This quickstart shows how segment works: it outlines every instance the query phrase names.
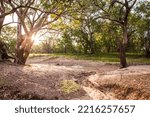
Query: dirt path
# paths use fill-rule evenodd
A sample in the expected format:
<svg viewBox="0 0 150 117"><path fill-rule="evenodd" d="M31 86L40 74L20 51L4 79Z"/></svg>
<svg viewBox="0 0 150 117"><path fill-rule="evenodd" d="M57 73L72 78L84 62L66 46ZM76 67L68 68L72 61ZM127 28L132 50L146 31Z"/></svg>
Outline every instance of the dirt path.
<svg viewBox="0 0 150 117"><path fill-rule="evenodd" d="M60 57L59 58L55 57L50 58L46 57L33 57L35 58L29 59L26 66L17 66L13 64L5 63L0 63L0 99L150 99L150 86L148 85L150 81L150 66L147 65L143 66L132 66L125 69L120 70L117 64L110 64L102 62L95 62L87 60L80 60L68 59Z"/></svg>

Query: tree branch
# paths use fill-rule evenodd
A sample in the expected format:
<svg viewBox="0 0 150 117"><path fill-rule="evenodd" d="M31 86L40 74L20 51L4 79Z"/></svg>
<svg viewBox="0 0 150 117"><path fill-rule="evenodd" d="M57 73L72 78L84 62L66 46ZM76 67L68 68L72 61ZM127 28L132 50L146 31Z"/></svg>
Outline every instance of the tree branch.
<svg viewBox="0 0 150 117"><path fill-rule="evenodd" d="M15 24L19 24L19 22L10 22L6 24L5 25L4 23L2 27L12 24L17 23Z"/></svg>

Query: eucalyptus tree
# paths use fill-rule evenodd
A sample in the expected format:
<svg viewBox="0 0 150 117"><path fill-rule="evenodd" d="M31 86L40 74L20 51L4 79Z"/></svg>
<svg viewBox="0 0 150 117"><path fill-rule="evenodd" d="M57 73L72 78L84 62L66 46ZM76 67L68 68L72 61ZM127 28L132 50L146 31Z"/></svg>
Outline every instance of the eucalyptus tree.
<svg viewBox="0 0 150 117"><path fill-rule="evenodd" d="M7 15L11 15L11 14L15 13L16 10L20 8L26 7L30 7L26 4L24 5L21 4L16 6L12 8L10 4L12 2L16 0L0 0L0 32L1 34L1 29L2 29L5 18Z"/></svg>
<svg viewBox="0 0 150 117"><path fill-rule="evenodd" d="M63 0L25 0L21 0L19 1L9 1L9 4L12 8L13 9L21 5L26 6L28 7L25 7L17 9L15 13L17 14L19 20L18 21L18 33L16 49L15 62L16 63L21 64L25 64L28 57L30 53L31 48L34 42L35 41L31 38L36 35L40 30L49 29L51 28L51 24L59 19L62 15L66 13L67 9L67 8L70 4L70 2L67 2Z"/></svg>
<svg viewBox="0 0 150 117"><path fill-rule="evenodd" d="M85 15L84 18L82 16L81 25L81 29L84 33L88 35L88 38L90 50L90 54L95 54L96 52L96 45L95 47L96 42L94 41L96 41L94 35L96 33L101 31L99 30L101 27L101 21L98 21L94 20L93 16L91 15L93 14L87 14L89 15Z"/></svg>
<svg viewBox="0 0 150 117"><path fill-rule="evenodd" d="M78 37L78 42L80 42L84 49L84 53L95 54L96 52L96 42L94 34L101 31L98 29L100 29L101 21L99 20L95 20L95 18L92 11L93 11L94 8L95 7L91 5L91 1L89 0L75 0L75 2L74 6L76 6L76 11L78 11L70 14L73 21L74 20L75 20L79 22L79 24L78 29L74 30L76 37Z"/></svg>
<svg viewBox="0 0 150 117"><path fill-rule="evenodd" d="M150 58L150 1L142 1L144 2L139 2L141 3L137 6L136 11L136 15L139 20L137 21L135 25L136 25L137 29L136 27L139 36L141 40L142 49L144 50L146 57Z"/></svg>
<svg viewBox="0 0 150 117"><path fill-rule="evenodd" d="M97 19L101 18L106 20L114 22L114 23L120 27L121 27L122 31L122 37L119 38L121 39L118 39L120 51L120 61L121 67L127 67L126 54L126 48L128 44L129 39L128 36L128 24L129 18L133 8L135 5L137 1L137 0L107 0L93 0L91 1L95 8L95 18Z"/></svg>

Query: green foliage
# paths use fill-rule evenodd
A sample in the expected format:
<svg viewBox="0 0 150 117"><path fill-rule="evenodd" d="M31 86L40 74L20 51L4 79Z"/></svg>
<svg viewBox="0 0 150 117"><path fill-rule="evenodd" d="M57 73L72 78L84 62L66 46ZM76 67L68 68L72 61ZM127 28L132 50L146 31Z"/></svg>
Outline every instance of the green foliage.
<svg viewBox="0 0 150 117"><path fill-rule="evenodd" d="M62 36L63 37L59 40L58 45L59 51L65 53L71 53L75 51L74 48L74 44L72 38L70 36L71 32L70 34L70 31L66 30Z"/></svg>
<svg viewBox="0 0 150 117"><path fill-rule="evenodd" d="M138 40L136 40L136 42L138 41L139 46L137 47L140 47L143 52L144 50L146 57L150 57L150 2L148 1L144 1L146 2L140 2L137 7L136 10L136 14L135 12L137 20L135 20L135 23L136 27L135 27L137 31L136 33L136 37L138 37Z"/></svg>
<svg viewBox="0 0 150 117"><path fill-rule="evenodd" d="M58 37L53 37L52 33L50 37L46 37L43 42L39 45L34 45L32 52L37 53L59 53L80 54L87 55L87 57L93 57L98 56L97 60L119 61L118 56L111 56L111 52L119 52L119 46L123 41L123 30L125 16L125 12L126 8L118 2L113 4L113 0L50 0L46 1L44 0L40 0L32 5L32 6L36 8L40 8L40 12L43 10L49 13L46 17L49 18L44 20L44 24L51 20L53 23L48 24L42 28L46 28L56 30L59 32ZM127 27L128 38L129 38L126 50L128 52L133 52L140 53L144 52L150 56L150 1L140 1L135 5L131 11L128 16ZM16 29L13 27L5 27L2 31L0 38L2 40L8 44L10 50L15 50ZM39 17L39 20L35 25L33 21L30 28L32 29L32 24L40 27L40 21L42 22L43 17ZM36 10L31 10L30 15L36 14L35 17L39 14ZM104 56L100 53L110 53L110 57ZM26 19L25 23L30 24L31 20L26 20L30 18L24 18ZM62 12L62 17L57 18ZM91 51L95 51L94 52L93 56L91 55ZM117 22L115 20L122 22L122 24ZM25 5L27 1L24 0ZM133 2L131 0L129 5Z"/></svg>
<svg viewBox="0 0 150 117"><path fill-rule="evenodd" d="M14 52L15 51L16 39L16 34L17 32L15 27L13 27L7 26L3 28L1 32L0 39L2 41L6 43L7 45L8 50L9 48L9 52Z"/></svg>

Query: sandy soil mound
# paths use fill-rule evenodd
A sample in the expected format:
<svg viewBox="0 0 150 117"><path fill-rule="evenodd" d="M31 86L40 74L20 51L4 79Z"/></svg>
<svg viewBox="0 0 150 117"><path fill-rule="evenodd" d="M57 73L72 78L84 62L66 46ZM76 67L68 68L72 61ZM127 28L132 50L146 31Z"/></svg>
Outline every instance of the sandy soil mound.
<svg viewBox="0 0 150 117"><path fill-rule="evenodd" d="M0 63L0 99L51 99L49 100L56 99L60 99L58 100L65 99L95 99L93 100L102 99L150 99L150 65L143 65L131 66L127 68L123 69L119 69L119 66L115 64L109 64L101 62L97 62L85 60L78 60L62 58L62 57L58 58L38 57L34 57L28 61L28 65L24 66L20 66L9 63Z"/></svg>
<svg viewBox="0 0 150 117"><path fill-rule="evenodd" d="M89 83L91 87L94 87L105 94L106 99L150 99L150 85L149 87L150 79L150 66L144 65L140 66L131 66L127 68L114 70L114 71L107 72L103 74L98 74L92 75L89 77L88 78L88 85Z"/></svg>

